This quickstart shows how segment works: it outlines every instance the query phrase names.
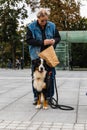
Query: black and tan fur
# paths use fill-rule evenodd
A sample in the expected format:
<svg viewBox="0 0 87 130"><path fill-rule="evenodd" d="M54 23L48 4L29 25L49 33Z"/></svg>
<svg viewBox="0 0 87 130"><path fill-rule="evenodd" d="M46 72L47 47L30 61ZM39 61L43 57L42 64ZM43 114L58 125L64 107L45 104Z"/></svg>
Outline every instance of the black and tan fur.
<svg viewBox="0 0 87 130"><path fill-rule="evenodd" d="M48 107L48 105L45 94L46 86L45 80L47 71L45 70L44 63L43 59L39 59L41 60L38 60L35 66L34 70L33 79L34 77L33 84L33 85L37 92L38 98L36 108L41 108L43 104L43 109L47 109Z"/></svg>

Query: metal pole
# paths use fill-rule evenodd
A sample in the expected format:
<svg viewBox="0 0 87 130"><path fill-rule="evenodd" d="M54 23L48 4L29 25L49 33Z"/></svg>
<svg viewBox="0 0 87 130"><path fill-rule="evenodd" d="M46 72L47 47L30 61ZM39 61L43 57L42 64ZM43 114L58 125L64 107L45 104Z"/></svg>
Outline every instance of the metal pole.
<svg viewBox="0 0 87 130"><path fill-rule="evenodd" d="M24 60L24 42L22 42L22 56Z"/></svg>
<svg viewBox="0 0 87 130"><path fill-rule="evenodd" d="M3 44L1 47L2 54L2 58L1 63L2 61L2 69L3 67Z"/></svg>

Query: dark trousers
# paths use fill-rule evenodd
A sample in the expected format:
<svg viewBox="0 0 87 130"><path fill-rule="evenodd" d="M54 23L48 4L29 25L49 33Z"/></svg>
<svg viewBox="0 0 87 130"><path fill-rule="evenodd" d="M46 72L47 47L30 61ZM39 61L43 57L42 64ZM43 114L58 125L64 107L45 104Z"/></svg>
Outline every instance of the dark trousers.
<svg viewBox="0 0 87 130"><path fill-rule="evenodd" d="M55 68L50 68L50 67L47 67L46 85L47 85L47 90L46 90L46 97L48 100L49 98L54 96L54 80L55 80L55 74L56 74ZM32 89L33 89L34 99L36 100L37 99L37 92L33 86L33 80L32 80ZM33 79L33 72L34 72L34 64L32 64L32 79ZM48 75L50 77L50 80L48 79ZM50 82L50 84L48 82ZM49 73L50 73L50 76ZM51 72L51 73L50 73ZM48 80L49 80L49 81Z"/></svg>

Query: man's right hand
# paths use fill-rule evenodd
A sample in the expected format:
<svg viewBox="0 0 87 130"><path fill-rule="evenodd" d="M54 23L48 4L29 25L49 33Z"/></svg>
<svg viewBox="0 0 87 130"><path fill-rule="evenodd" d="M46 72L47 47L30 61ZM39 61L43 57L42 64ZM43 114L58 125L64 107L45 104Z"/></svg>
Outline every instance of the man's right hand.
<svg viewBox="0 0 87 130"><path fill-rule="evenodd" d="M45 39L44 41L44 45L54 45L55 41L52 39Z"/></svg>

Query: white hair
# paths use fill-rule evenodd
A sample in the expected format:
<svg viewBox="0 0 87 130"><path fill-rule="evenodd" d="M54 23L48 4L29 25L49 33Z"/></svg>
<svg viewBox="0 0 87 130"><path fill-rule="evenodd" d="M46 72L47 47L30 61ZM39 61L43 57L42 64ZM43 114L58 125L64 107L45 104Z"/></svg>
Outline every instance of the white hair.
<svg viewBox="0 0 87 130"><path fill-rule="evenodd" d="M42 8L38 11L37 16L37 18L44 17L45 16L49 16L50 12L48 9Z"/></svg>

